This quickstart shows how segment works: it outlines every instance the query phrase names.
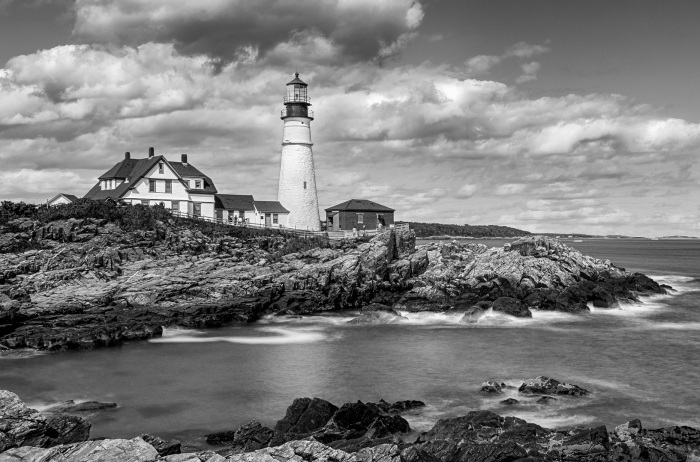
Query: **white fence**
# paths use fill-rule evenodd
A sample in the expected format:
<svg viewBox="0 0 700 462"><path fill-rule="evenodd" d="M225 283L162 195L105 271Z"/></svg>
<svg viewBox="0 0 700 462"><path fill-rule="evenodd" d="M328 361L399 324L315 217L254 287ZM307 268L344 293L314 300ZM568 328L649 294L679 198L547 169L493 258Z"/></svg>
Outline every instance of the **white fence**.
<svg viewBox="0 0 700 462"><path fill-rule="evenodd" d="M260 224L243 221L232 222L221 219L194 215L177 211L170 211L173 216L198 220L229 226L276 230L285 233L293 234L302 237L323 237L336 240L347 239L351 239L356 237L373 236L386 232L392 229L397 230L409 229L408 223L400 223L379 229L367 230L335 231L313 231L305 229Z"/></svg>

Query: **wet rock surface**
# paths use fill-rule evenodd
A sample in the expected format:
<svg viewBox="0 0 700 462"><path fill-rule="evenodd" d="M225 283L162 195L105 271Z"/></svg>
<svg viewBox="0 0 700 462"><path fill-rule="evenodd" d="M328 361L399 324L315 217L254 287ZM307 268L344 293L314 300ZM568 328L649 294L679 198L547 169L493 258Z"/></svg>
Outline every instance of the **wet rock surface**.
<svg viewBox="0 0 700 462"><path fill-rule="evenodd" d="M646 430L638 419L619 425L610 433L605 426L552 430L515 417L502 416L487 410L472 411L463 416L438 420L432 428L411 441L405 441L409 427L407 422L397 414L388 414L389 410L419 410L423 403L419 401L402 401L395 403L347 403L339 408L322 399L302 398L295 400L273 430L253 420L232 433L228 448L216 452L211 450L180 454L180 444L177 440L168 441L149 435L131 439L102 439L94 441L53 441L53 447L46 447L51 430L39 413L29 408L12 393L0 390L0 442L11 441L0 448L0 462L107 462L116 461L153 462L157 461L182 462L266 461L271 462L333 461L356 462L432 462L583 461L692 461L700 459L700 430L689 427L677 426ZM80 417L63 415L53 429L67 428L82 429ZM273 442L272 437L283 434L282 442ZM63 435L71 435L71 431L62 431ZM87 438L87 433L76 439Z"/></svg>

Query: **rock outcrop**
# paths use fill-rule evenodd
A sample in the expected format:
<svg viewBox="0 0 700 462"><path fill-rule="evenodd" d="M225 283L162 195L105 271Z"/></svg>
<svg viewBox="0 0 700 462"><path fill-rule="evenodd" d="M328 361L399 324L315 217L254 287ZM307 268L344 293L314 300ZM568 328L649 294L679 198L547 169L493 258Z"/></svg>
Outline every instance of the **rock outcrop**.
<svg viewBox="0 0 700 462"><path fill-rule="evenodd" d="M248 323L270 314L310 315L331 310L365 309L355 322L403 322L398 311L465 311L464 323L477 322L488 310L516 317L531 317L532 310L587 311L588 306L613 307L621 300L636 300L640 294L662 293L666 290L644 275L629 273L607 261L587 257L551 238L527 237L498 249L472 243L441 243L415 247L415 234L408 229L390 230L367 241L328 241L318 248L285 254L291 236L248 233L244 236L206 234L182 221L157 222L151 230L126 232L115 223L97 219L69 219L44 224L20 218L0 232L4 243L0 250L0 349L32 348L42 350L88 349L161 336L163 326L211 328L233 323Z"/></svg>
<svg viewBox="0 0 700 462"><path fill-rule="evenodd" d="M422 403L417 401L403 401L395 403L349 403L338 408L323 400L306 398L296 400L275 428L285 436L307 434L304 438L288 440L280 444L265 443L274 433L257 422L251 422L238 428L233 437L234 447L216 452L208 451L180 454L179 442L146 435L131 439L103 439L94 441L62 442L50 448L39 446L44 443L45 423L37 411L28 408L12 393L0 390L0 442L12 440L10 445L0 446L0 462L236 462L440 462L579 461L583 462L660 461L676 462L697 460L700 453L700 430L679 426L650 430L644 429L639 420L627 422L608 432L605 426L553 430L513 417L502 416L490 411L472 411L463 416L438 420L430 430L421 434L411 443L401 438L409 426L398 414L388 414L386 410L418 409ZM396 430L392 437L371 430L379 428L378 421L386 431ZM325 443L316 436L332 440ZM359 438L341 439L357 435L362 434Z"/></svg>

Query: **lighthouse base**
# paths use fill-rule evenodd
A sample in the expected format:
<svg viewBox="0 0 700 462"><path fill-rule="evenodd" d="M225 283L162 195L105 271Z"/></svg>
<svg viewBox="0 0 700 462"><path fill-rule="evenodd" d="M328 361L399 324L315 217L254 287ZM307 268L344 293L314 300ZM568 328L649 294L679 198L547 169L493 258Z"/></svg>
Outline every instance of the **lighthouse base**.
<svg viewBox="0 0 700 462"><path fill-rule="evenodd" d="M290 212L287 222L287 227L316 231L320 231L320 220L312 149L310 145L300 144L284 144L282 148L281 165L279 180L278 201Z"/></svg>

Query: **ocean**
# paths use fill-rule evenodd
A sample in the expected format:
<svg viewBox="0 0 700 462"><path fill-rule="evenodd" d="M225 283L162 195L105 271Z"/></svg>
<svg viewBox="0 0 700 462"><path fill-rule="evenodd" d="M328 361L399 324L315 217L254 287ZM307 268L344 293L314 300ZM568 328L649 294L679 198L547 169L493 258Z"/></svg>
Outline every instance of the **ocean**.
<svg viewBox="0 0 700 462"><path fill-rule="evenodd" d="M296 397L320 397L339 405L346 402L414 399L426 401L427 407L406 417L415 432L428 430L438 418L461 415L473 409L488 409L503 415L513 415L550 428L603 425L610 428L638 417L646 428L674 425L700 426L700 240L591 239L578 243L563 241L589 255L605 258L629 270L640 271L676 289L671 294L645 298L641 304L625 304L619 309L594 309L585 315L535 311L532 319L518 319L491 314L474 325L459 324L459 317L441 314L407 314L408 320L392 325L348 325L354 313L336 313L325 317L268 318L256 324L203 331L167 329L163 338L99 350L50 354L0 356L0 388L13 391L38 410L68 399L118 402L119 408L87 417L93 424L92 437L128 438L145 433L181 440L186 446L205 448L204 434L233 429L253 419L272 427ZM523 380L544 375L587 388L592 393L584 397L561 397L547 405L519 396L514 388L499 397L479 392L482 381L495 379L517 387ZM510 396L522 402L510 407L499 402ZM478 241L499 246L509 241Z"/></svg>

